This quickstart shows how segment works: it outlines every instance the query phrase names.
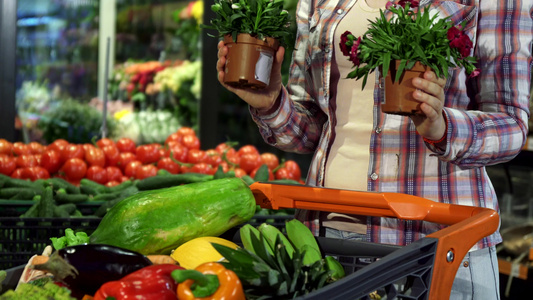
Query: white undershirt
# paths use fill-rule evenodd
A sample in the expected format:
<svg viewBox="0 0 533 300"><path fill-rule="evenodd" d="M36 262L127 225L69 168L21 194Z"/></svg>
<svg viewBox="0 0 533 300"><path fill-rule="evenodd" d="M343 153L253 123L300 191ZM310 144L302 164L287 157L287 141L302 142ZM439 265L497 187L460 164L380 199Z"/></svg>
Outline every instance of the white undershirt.
<svg viewBox="0 0 533 300"><path fill-rule="evenodd" d="M364 90L361 90L363 80L347 79L347 74L353 70L353 64L342 53L339 46L340 36L346 31L350 31L356 37L363 35L367 28L369 19L374 20L379 16L379 9L372 8L363 0L358 0L339 23L334 34L335 61L332 65L332 74L336 73L340 76L337 85L336 103L337 107L335 111L337 122L334 127L335 137L328 156L325 171L325 187L355 190L367 191L367 175L368 171L370 139L373 123L372 117L373 107L373 97L375 77L373 73L368 76L367 82ZM366 233L366 223L356 217L330 213L323 222L323 226L336 228L342 230L352 231Z"/></svg>

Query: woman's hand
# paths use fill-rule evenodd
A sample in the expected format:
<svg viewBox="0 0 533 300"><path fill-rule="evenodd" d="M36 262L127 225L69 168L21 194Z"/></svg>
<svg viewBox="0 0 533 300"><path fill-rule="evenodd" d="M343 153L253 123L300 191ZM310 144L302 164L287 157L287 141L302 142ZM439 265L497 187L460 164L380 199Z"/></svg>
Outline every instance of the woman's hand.
<svg viewBox="0 0 533 300"><path fill-rule="evenodd" d="M270 81L268 86L264 89L260 90L235 88L228 85L224 84L224 78L225 74L224 69L226 61L226 56L229 50L221 40L218 44L218 59L216 67L218 72L218 80L225 88L234 93L246 102L251 106L258 109L269 109L275 102L282 88L281 67L283 61L285 50L281 45L276 53L272 68Z"/></svg>
<svg viewBox="0 0 533 300"><path fill-rule="evenodd" d="M411 118L415 125L418 133L427 139L434 140L440 140L446 133L446 121L443 114L443 109L445 97L444 92L444 86L446 82L446 79L437 77L433 71L426 71L423 76L423 78L413 78L413 86L418 89L413 94L414 99L421 102L420 108L424 114L411 116Z"/></svg>

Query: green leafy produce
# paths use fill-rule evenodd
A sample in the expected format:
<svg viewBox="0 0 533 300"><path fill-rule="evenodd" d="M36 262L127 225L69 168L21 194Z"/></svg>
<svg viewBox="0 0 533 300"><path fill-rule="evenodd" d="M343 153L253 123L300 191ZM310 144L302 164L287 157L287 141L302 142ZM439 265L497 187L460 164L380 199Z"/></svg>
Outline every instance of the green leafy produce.
<svg viewBox="0 0 533 300"><path fill-rule="evenodd" d="M73 300L77 299L70 295L70 290L64 287L60 287L52 282L48 282L42 286L35 285L28 283L23 283L19 284L16 290L8 290L7 292L0 296L0 300L25 300L29 299L36 300L47 300L51 299L60 300Z"/></svg>
<svg viewBox="0 0 533 300"><path fill-rule="evenodd" d="M57 250L65 248L65 247L77 245L89 243L89 236L84 232L80 231L75 233L71 228L67 228L66 230L65 228L65 236L59 237L60 238L55 237L49 238L52 242L53 247Z"/></svg>
<svg viewBox="0 0 533 300"><path fill-rule="evenodd" d="M65 139L72 143L90 143L93 138L99 136L101 130L103 118L102 113L97 109L84 103L74 100L62 100L57 107L51 109L41 116L37 126L43 131L43 137L46 142L51 143L57 139ZM108 136L112 136L115 129L116 125L112 118L107 117L107 130Z"/></svg>

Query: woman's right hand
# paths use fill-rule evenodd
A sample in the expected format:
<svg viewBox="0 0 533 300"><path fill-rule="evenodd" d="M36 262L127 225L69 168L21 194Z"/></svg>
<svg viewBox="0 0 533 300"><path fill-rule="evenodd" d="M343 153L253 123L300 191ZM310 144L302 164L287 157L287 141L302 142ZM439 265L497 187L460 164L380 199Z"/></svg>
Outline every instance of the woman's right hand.
<svg viewBox="0 0 533 300"><path fill-rule="evenodd" d="M281 45L276 53L272 68L270 81L268 86L262 90L234 88L224 83L224 78L225 74L224 70L226 61L226 57L228 50L223 41L218 42L218 59L216 67L218 72L218 80L225 88L234 93L251 106L257 109L269 109L275 102L281 91L282 86L281 67L283 61L285 50Z"/></svg>

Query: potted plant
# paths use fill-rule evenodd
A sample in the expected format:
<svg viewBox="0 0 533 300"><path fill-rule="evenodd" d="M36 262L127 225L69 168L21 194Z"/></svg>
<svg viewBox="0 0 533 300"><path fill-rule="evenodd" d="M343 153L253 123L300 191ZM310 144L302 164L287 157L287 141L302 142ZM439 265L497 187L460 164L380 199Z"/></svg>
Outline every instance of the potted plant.
<svg viewBox="0 0 533 300"><path fill-rule="evenodd" d="M436 10L426 9L419 9L417 0L401 0L396 4L388 2L386 6L388 12L380 11L380 17L370 23L368 30L360 37L355 37L347 30L341 37L340 46L343 53L354 64L354 70L348 74L348 78L363 79L363 89L370 73L379 68L385 82L385 100L381 107L383 112L403 115L422 114L418 107L420 103L412 98L412 92L414 88L411 84L412 78L421 76L429 68L434 71L437 76L445 78L448 74L448 68L463 67L469 76L478 76L479 70L475 67L476 59L470 55L473 44L469 37L464 33L462 24L455 27L449 17L441 18ZM402 101L397 105L393 103L398 100ZM397 92L392 88L402 88Z"/></svg>
<svg viewBox="0 0 533 300"><path fill-rule="evenodd" d="M284 8L284 0L214 0L211 10L215 13L215 17L210 22L211 26L203 26L206 28L215 29L223 39L229 50L226 58L225 75L225 83L231 86L242 88L262 89L269 85L271 68L275 53L280 45L284 45L292 32L290 28L290 15Z"/></svg>

